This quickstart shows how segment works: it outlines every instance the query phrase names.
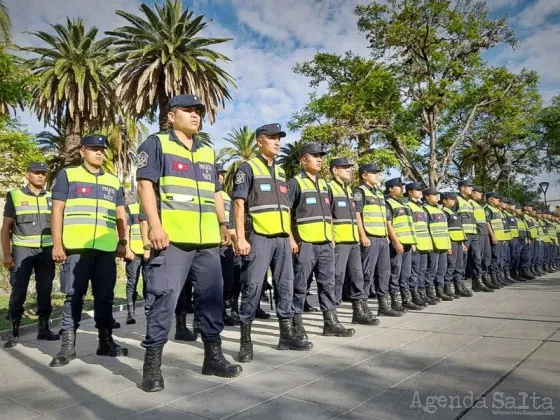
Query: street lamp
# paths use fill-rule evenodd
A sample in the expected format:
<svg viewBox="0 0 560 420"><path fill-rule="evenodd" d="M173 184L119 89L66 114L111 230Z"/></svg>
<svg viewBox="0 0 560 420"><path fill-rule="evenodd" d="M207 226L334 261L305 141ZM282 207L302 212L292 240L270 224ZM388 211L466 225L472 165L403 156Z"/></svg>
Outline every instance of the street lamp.
<svg viewBox="0 0 560 420"><path fill-rule="evenodd" d="M501 167L502 172L506 174L507 180L507 186L508 194L508 198L512 198L510 196L510 177L512 168L511 165L507 164L503 164Z"/></svg>
<svg viewBox="0 0 560 420"><path fill-rule="evenodd" d="M549 183L549 182L544 181L540 183L539 182L539 186L542 192L543 192L545 206L548 210L547 200L546 199L546 194L550 184Z"/></svg>

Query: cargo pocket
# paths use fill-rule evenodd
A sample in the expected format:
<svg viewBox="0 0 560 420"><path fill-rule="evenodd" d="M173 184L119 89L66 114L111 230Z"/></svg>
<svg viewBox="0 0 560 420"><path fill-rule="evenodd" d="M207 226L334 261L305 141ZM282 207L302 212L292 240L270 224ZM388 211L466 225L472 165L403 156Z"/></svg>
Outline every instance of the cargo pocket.
<svg viewBox="0 0 560 420"><path fill-rule="evenodd" d="M60 270L60 292L67 294L72 294L74 290L73 286L72 275L72 271L75 265L75 263L70 262L68 257L65 262L61 265Z"/></svg>
<svg viewBox="0 0 560 420"><path fill-rule="evenodd" d="M147 294L155 295L157 296L165 294L169 289L167 272L167 268L165 250L154 252L145 264L144 271L146 286L146 290Z"/></svg>

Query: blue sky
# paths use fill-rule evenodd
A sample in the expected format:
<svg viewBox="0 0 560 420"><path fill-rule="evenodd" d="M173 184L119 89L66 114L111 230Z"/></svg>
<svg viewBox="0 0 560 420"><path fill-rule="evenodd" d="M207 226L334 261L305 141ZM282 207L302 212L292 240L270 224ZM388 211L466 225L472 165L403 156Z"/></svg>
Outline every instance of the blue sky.
<svg viewBox="0 0 560 420"><path fill-rule="evenodd" d="M182 0L185 6L189 5L198 14L204 14L213 20L207 31L208 36L230 37L234 40L218 48L233 60L224 67L237 79L237 89L232 92L233 99L219 115L214 126L205 125L205 130L211 134L217 148L224 146L223 138L231 128L247 125L253 128L265 123L278 122L284 125L291 115L305 104L310 90L306 79L293 73L292 69L296 63L311 59L318 50L339 53L350 50L364 55L368 53L364 37L356 30L356 19L353 13L355 5L369 2L364 0ZM494 65L505 65L515 71L527 68L537 70L541 76L540 88L544 99L548 100L560 92L560 0L488 0L489 9L494 16L509 14L511 23L523 43L514 51L508 48L500 48L486 54L486 58ZM48 24L62 21L66 16L83 18L88 25L95 25L102 31L114 28L123 22L114 12L115 8L137 13L141 0L7 0L15 32L14 41L20 45L28 45L37 41L24 31L48 29ZM41 131L44 127L28 111L18 115L32 133ZM298 140L297 133L289 133L287 141ZM556 180L557 176L551 176L549 180Z"/></svg>

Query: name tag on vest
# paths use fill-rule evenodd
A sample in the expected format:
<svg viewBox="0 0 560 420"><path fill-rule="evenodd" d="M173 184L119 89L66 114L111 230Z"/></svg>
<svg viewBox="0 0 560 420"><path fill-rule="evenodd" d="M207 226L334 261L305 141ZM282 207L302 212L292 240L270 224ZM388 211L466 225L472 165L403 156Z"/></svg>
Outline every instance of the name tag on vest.
<svg viewBox="0 0 560 420"><path fill-rule="evenodd" d="M194 198L192 195L174 194L176 195L168 196L168 200L172 201L181 202L189 202L194 200Z"/></svg>
<svg viewBox="0 0 560 420"><path fill-rule="evenodd" d="M314 197L307 197L306 200L306 204L310 204L309 205L313 204L317 204L316 198Z"/></svg>
<svg viewBox="0 0 560 420"><path fill-rule="evenodd" d="M271 185L269 184L261 184L260 187L261 191L266 192L270 192L271 190Z"/></svg>
<svg viewBox="0 0 560 420"><path fill-rule="evenodd" d="M337 204L338 207L347 207L347 203L344 201L338 201Z"/></svg>

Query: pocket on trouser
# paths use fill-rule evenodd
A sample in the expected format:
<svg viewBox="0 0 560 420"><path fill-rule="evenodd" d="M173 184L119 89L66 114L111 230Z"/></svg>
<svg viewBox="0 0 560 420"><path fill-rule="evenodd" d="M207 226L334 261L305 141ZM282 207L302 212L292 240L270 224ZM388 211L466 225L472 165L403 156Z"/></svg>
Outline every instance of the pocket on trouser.
<svg viewBox="0 0 560 420"><path fill-rule="evenodd" d="M75 264L71 262L67 259L60 267L60 289L62 293L68 294L72 294L74 292L73 277L74 279L73 273L73 269Z"/></svg>
<svg viewBox="0 0 560 420"><path fill-rule="evenodd" d="M167 263L166 258L163 252L152 256L145 264L143 273L146 284L146 290L147 294L151 294L157 296L162 295L168 292L169 288L167 271L169 267Z"/></svg>

